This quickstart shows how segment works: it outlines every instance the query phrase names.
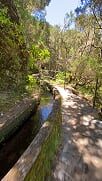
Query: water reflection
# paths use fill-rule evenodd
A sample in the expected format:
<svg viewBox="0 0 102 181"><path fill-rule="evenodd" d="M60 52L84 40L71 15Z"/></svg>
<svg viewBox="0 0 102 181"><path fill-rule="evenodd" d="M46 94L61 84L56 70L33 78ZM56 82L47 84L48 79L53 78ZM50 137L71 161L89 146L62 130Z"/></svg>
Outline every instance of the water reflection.
<svg viewBox="0 0 102 181"><path fill-rule="evenodd" d="M55 101L51 100L49 104L46 105L41 107L40 111L41 119L41 123L43 124L47 119L52 110L53 106L53 102Z"/></svg>

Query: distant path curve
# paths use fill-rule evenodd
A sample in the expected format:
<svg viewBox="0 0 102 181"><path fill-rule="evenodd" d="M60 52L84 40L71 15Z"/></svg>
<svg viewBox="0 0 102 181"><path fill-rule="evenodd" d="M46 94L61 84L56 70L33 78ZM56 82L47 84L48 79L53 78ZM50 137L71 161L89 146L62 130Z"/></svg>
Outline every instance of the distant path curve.
<svg viewBox="0 0 102 181"><path fill-rule="evenodd" d="M52 171L51 178L49 178L49 181L102 181L102 123L98 119L98 115L95 109L94 109L90 106L88 102L79 96L74 94L68 89L64 90L63 88L56 86L56 87L59 91L63 99L62 100L62 138L61 147L56 159L53 163L52 167Z"/></svg>

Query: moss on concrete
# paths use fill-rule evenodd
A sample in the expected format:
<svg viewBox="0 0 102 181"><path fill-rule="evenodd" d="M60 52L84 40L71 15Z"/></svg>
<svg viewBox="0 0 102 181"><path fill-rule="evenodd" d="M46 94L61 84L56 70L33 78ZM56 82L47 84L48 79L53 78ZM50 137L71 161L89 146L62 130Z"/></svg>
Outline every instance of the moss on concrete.
<svg viewBox="0 0 102 181"><path fill-rule="evenodd" d="M45 179L46 175L50 173L51 167L51 161L52 161L57 150L60 143L61 129L61 112L60 109L57 113L56 118L54 116L53 119L55 119L54 122L51 122L51 120L47 120L51 123L52 127L50 134L43 146L39 155L37 158L36 162L33 165L30 171L27 175L25 179L25 181L30 181L34 180L39 181L45 181Z"/></svg>

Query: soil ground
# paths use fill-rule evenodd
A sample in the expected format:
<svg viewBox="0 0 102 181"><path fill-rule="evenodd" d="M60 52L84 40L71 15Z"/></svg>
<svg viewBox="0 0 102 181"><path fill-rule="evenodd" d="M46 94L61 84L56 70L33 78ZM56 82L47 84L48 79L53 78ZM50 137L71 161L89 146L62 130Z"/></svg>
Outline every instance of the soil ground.
<svg viewBox="0 0 102 181"><path fill-rule="evenodd" d="M73 94L69 89L64 90L63 88L56 86L62 96L62 135L61 146L55 160L53 161L52 166L51 177L46 180L49 181L102 181L102 121L99 120L98 114L96 110L92 108L92 106L84 99L78 95Z"/></svg>

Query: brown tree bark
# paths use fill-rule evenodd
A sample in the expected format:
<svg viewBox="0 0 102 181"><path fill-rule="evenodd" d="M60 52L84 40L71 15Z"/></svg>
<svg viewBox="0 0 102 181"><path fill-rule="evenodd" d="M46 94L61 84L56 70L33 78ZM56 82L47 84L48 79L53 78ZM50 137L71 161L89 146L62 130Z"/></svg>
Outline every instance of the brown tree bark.
<svg viewBox="0 0 102 181"><path fill-rule="evenodd" d="M96 79L95 89L93 101L93 109L95 107L97 95L98 82L98 76Z"/></svg>

